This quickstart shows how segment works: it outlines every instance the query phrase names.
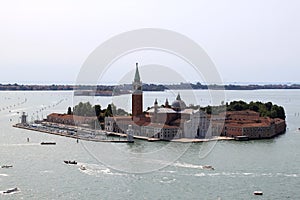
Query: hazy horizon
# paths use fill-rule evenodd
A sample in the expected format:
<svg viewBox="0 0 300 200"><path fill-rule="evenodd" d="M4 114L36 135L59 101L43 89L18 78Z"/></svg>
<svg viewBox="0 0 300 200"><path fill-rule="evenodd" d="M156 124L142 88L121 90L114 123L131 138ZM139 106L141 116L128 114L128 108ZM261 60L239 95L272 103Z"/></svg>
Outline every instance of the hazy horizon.
<svg viewBox="0 0 300 200"><path fill-rule="evenodd" d="M299 82L225 82L219 84L222 85L244 85L287 85L300 84L300 80ZM34 83L27 82L29 83L23 82L24 83L11 82L3 83L5 82L0 82L0 85L11 85L15 84L22 85L43 85L47 86L54 85L78 85L78 84L70 82L68 83L61 83L57 82L47 83L42 83L38 82ZM142 83L145 84L154 84L158 85L160 84L165 85L180 84L180 82L173 82L167 83L169 82L162 83L144 82ZM117 83L100 83L96 85L103 85L112 86L117 85L119 84ZM205 83L199 82L203 85L209 85L209 83ZM198 82L184 82L187 83L195 84ZM129 82L127 83L121 83L118 85L126 84L132 84ZM95 84L91 84L89 85L93 85ZM88 85L90 84L85 84Z"/></svg>

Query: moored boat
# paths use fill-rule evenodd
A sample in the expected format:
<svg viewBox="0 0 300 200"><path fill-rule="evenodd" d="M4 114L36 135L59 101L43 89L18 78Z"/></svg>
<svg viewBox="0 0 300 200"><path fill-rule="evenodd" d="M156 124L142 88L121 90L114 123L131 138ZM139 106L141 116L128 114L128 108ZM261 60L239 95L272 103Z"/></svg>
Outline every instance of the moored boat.
<svg viewBox="0 0 300 200"><path fill-rule="evenodd" d="M237 141L248 141L249 139L249 137L247 136L236 136L233 138Z"/></svg>
<svg viewBox="0 0 300 200"><path fill-rule="evenodd" d="M56 145L56 142L41 142L41 145Z"/></svg>

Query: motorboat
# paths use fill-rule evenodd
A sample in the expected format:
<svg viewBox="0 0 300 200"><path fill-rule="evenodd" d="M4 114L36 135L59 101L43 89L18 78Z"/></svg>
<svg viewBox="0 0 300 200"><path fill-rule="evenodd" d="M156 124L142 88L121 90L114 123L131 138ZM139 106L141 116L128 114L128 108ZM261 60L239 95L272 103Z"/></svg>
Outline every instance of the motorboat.
<svg viewBox="0 0 300 200"><path fill-rule="evenodd" d="M5 165L1 166L1 168L10 168L14 166L11 165Z"/></svg>
<svg viewBox="0 0 300 200"><path fill-rule="evenodd" d="M207 169L214 170L214 168L210 165L205 165L204 164L203 169Z"/></svg>
<svg viewBox="0 0 300 200"><path fill-rule="evenodd" d="M68 164L72 164L76 165L78 163L74 160L75 161L65 160L64 159L64 163Z"/></svg>
<svg viewBox="0 0 300 200"><path fill-rule="evenodd" d="M83 165L81 165L80 168L82 170L87 170L85 166Z"/></svg>
<svg viewBox="0 0 300 200"><path fill-rule="evenodd" d="M236 136L233 138L237 141L248 141L249 139L249 137L247 136L242 135L244 136Z"/></svg>
<svg viewBox="0 0 300 200"><path fill-rule="evenodd" d="M16 186L15 188L12 188L7 190L3 192L3 194L7 194L18 191L19 190Z"/></svg>
<svg viewBox="0 0 300 200"><path fill-rule="evenodd" d="M56 142L41 142L41 145L56 145Z"/></svg>

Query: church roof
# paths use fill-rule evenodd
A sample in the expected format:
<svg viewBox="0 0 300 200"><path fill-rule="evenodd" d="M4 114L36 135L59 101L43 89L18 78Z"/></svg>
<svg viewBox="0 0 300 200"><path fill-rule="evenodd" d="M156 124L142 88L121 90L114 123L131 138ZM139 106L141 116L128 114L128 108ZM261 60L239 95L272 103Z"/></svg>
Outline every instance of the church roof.
<svg viewBox="0 0 300 200"><path fill-rule="evenodd" d="M185 110L181 110L180 113L185 114L191 114L189 115L195 114L193 113L197 110L191 109L183 109Z"/></svg>
<svg viewBox="0 0 300 200"><path fill-rule="evenodd" d="M172 110L174 109L168 108L157 108L157 113L176 113L176 111ZM150 113L154 113L155 111L155 109L153 108L150 109L146 112Z"/></svg>
<svg viewBox="0 0 300 200"><path fill-rule="evenodd" d="M176 109L183 110L186 108L186 105L184 101L180 100L175 100L172 104L172 108Z"/></svg>
<svg viewBox="0 0 300 200"><path fill-rule="evenodd" d="M182 101L181 100L181 98L179 92L176 98L176 100Z"/></svg>

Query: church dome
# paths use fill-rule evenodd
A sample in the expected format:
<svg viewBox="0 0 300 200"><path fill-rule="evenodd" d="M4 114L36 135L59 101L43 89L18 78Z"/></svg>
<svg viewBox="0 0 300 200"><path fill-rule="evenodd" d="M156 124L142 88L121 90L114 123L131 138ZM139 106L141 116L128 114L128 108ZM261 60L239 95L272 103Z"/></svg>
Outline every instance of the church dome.
<svg viewBox="0 0 300 200"><path fill-rule="evenodd" d="M179 93L176 99L172 104L172 108L177 111L184 110L186 107L186 105L184 101L182 100L181 99L180 95Z"/></svg>

